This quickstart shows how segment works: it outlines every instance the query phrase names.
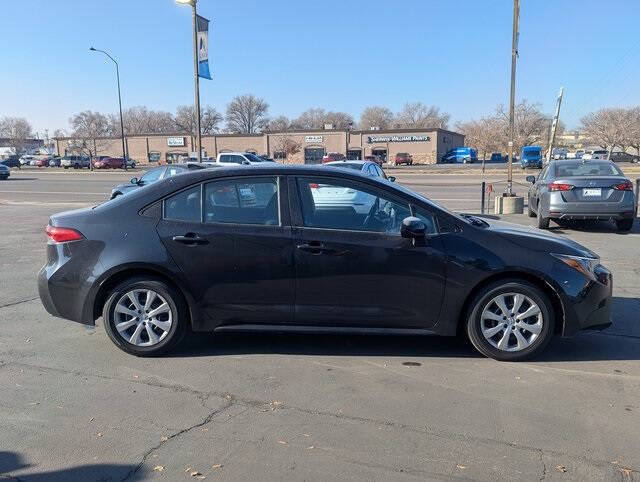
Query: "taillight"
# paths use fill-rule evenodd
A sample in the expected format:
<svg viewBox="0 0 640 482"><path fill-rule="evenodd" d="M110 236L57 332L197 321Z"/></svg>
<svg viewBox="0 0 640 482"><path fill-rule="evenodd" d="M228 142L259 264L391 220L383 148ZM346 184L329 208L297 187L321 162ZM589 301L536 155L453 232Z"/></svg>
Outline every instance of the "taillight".
<svg viewBox="0 0 640 482"><path fill-rule="evenodd" d="M549 192L550 191L569 191L571 190L575 187L571 184L554 182L548 185Z"/></svg>
<svg viewBox="0 0 640 482"><path fill-rule="evenodd" d="M319 188L319 184L315 183L310 183L309 186L311 189L315 189Z"/></svg>
<svg viewBox="0 0 640 482"><path fill-rule="evenodd" d="M84 236L78 231L71 228L55 227L48 224L45 230L48 237L53 241L57 243L60 243L84 239Z"/></svg>
<svg viewBox="0 0 640 482"><path fill-rule="evenodd" d="M628 180L624 182L613 186L612 186L614 190L630 191L634 190L633 189L633 185L631 181Z"/></svg>

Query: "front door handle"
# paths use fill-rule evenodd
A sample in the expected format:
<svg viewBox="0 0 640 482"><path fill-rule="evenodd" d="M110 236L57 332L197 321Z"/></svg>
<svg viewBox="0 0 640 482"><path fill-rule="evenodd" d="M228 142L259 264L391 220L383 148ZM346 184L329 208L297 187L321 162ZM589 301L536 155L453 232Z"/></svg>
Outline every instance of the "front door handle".
<svg viewBox="0 0 640 482"><path fill-rule="evenodd" d="M209 242L208 240L200 237L195 233L187 233L184 235L173 236L172 241L180 243L189 246L207 245Z"/></svg>
<svg viewBox="0 0 640 482"><path fill-rule="evenodd" d="M312 241L308 243L299 244L295 247L300 250L309 253L313 255L328 255L341 256L350 252L347 250L339 251L335 249L325 247L322 243L316 241Z"/></svg>

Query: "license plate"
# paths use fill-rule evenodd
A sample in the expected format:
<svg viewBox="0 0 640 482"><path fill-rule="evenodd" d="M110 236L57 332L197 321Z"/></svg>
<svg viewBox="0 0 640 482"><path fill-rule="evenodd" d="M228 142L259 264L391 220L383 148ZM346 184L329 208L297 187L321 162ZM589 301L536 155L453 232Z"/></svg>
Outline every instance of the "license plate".
<svg viewBox="0 0 640 482"><path fill-rule="evenodd" d="M586 197L601 196L601 189L599 188L595 189L591 188L593 189L583 189L583 196Z"/></svg>

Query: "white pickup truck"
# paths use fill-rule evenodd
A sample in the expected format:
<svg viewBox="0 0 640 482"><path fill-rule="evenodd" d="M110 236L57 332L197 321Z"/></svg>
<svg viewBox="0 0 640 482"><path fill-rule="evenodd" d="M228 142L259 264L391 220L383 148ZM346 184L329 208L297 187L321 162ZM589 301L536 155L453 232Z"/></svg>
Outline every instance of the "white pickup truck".
<svg viewBox="0 0 640 482"><path fill-rule="evenodd" d="M224 152L217 155L216 159L203 160L203 164L222 166L247 165L255 165L267 162L274 162L251 153L243 152Z"/></svg>

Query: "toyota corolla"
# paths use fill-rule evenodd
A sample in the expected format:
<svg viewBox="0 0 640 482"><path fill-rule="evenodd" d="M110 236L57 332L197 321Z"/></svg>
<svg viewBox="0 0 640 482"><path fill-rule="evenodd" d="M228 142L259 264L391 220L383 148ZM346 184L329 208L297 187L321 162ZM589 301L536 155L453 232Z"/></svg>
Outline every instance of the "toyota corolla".
<svg viewBox="0 0 640 482"><path fill-rule="evenodd" d="M610 324L612 278L595 253L575 242L534 229L452 213L420 195L391 182L349 170L273 165L203 170L175 176L92 208L52 215L47 226L47 260L38 277L40 297L49 314L92 326L101 315L107 334L118 347L136 356L156 355L174 348L187 330L198 332L261 331L319 333L351 333L467 336L480 353L501 360L520 360L538 354L554 336L569 336L585 328L602 329ZM318 203L313 191L319 185L338 191L347 189L360 193L352 199L367 199L368 212L346 204Z"/></svg>

